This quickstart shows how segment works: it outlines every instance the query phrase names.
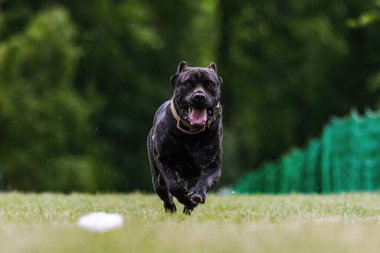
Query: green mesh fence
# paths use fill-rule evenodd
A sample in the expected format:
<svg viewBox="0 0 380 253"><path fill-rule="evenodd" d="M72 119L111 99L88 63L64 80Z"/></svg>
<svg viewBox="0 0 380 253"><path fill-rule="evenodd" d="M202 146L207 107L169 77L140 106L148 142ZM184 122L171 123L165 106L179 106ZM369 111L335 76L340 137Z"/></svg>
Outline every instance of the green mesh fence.
<svg viewBox="0 0 380 253"><path fill-rule="evenodd" d="M314 193L325 193L359 191L372 191L380 189L380 112L375 113L368 110L362 118L358 113L352 112L347 118L334 118L330 122L324 129L320 138L311 140L303 150L297 149L293 149L288 153L275 162L267 163L258 169L247 174L234 186L237 193L289 193L293 192Z"/></svg>

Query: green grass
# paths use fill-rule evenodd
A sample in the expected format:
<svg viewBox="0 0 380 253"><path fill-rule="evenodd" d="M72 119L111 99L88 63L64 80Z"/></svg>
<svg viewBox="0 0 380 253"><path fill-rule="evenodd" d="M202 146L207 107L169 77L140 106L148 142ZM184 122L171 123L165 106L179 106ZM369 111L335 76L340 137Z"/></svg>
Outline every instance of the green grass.
<svg viewBox="0 0 380 253"><path fill-rule="evenodd" d="M133 194L124 195L112 194L89 195L83 194L62 195L58 194L36 194L4 193L0 196L0 253L27 252L79 252L83 253L112 252L147 252L183 253L214 252L266 252L270 253L319 252L379 252L380 246L380 194L351 194L322 196L314 195L298 195L276 196L259 195L247 196L222 196L210 195L206 203L195 210L192 216L185 216L180 212L172 215L164 213L161 202L155 195ZM120 212L124 218L124 227L105 233L94 233L79 228L76 224L78 217L92 211Z"/></svg>

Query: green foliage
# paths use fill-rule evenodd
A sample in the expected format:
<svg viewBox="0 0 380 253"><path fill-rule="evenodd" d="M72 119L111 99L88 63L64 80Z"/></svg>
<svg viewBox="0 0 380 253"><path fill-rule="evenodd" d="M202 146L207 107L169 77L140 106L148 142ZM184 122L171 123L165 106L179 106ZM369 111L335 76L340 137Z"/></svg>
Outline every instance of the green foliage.
<svg viewBox="0 0 380 253"><path fill-rule="evenodd" d="M313 3L305 1L240 1L236 4L230 4L226 1L222 1L222 17L226 17L221 32L227 42L220 53L225 83L223 94L227 94L226 121L239 145L238 160L244 160L242 171L259 166L265 160L272 160L293 145L303 145L309 137L318 135L322 126L331 114L345 115L353 106L362 110L366 107L374 107L376 98L375 93L370 93L365 85L371 73L377 73L379 64L373 56L379 54L378 47L371 41L378 41L380 37L374 34L380 23L373 18L371 25L358 27L354 29L346 26L346 19L357 16L370 8L376 8L372 1L334 1L320 1Z"/></svg>
<svg viewBox="0 0 380 253"><path fill-rule="evenodd" d="M75 29L70 20L68 13L62 8L51 8L35 16L27 26L25 30L0 43L0 120L2 128L0 148L2 156L1 163L8 188L23 190L95 190L96 180L93 180L93 171L96 167L96 158L91 156L90 144L92 140L90 118L96 101L87 100L75 92L72 86L73 76L80 51L75 42Z"/></svg>
<svg viewBox="0 0 380 253"><path fill-rule="evenodd" d="M184 0L179 1L95 0L90 3L84 0L0 1L0 169L7 188L37 190L109 190L128 191L137 189L152 190L145 143L155 110L165 100L170 98L172 93L169 77L173 74L179 61L186 60L189 64L207 66L211 60L218 64L218 70L224 81L222 86L225 128L223 184L232 183L244 172L259 166L263 161L275 159L291 146L304 144L310 137L317 136L330 115L345 115L353 106L361 110L378 105L380 42L379 0L356 1L336 1L276 0L272 1Z"/></svg>
<svg viewBox="0 0 380 253"><path fill-rule="evenodd" d="M99 131L99 137L106 142L112 166L113 187L118 190L151 189L150 171L148 167L146 148L146 138L153 119L154 112L162 102L171 97L172 89L169 79L174 72L179 61L185 59L191 64L208 64L215 49L216 32L211 28L216 26L216 18L206 18L215 13L216 2L212 0L206 1L185 1L176 8L170 8L172 1L151 2L127 0L116 3L109 1L98 1L100 8L96 7L91 15L87 15L88 5L77 1L67 4L80 28L80 40L86 51L81 59L76 82L80 90L95 86L105 103L96 116L95 124ZM193 35L207 32L207 44L204 37Z"/></svg>

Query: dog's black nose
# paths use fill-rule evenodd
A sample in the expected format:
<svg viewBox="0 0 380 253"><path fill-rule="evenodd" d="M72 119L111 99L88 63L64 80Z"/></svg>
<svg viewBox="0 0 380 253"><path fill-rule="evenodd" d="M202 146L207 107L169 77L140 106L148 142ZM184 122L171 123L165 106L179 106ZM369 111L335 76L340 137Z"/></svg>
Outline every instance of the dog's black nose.
<svg viewBox="0 0 380 253"><path fill-rule="evenodd" d="M193 100L197 102L202 102L206 100L206 97L204 93L203 93L197 92L199 93L195 93L193 96Z"/></svg>

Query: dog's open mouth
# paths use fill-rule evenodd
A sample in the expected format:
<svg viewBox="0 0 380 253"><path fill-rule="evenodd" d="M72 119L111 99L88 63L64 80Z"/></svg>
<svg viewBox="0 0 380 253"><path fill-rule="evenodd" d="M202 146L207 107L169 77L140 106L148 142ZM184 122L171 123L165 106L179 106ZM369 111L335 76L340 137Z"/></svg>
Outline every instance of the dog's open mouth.
<svg viewBox="0 0 380 253"><path fill-rule="evenodd" d="M180 117L189 122L191 126L196 128L199 127L204 127L207 123L209 119L210 118L214 116L215 110L216 109L210 108L200 108L193 106L185 106L180 108Z"/></svg>
<svg viewBox="0 0 380 253"><path fill-rule="evenodd" d="M207 109L205 108L201 108L189 107L188 109L189 121L191 125L196 126L203 126L206 124L207 120Z"/></svg>

